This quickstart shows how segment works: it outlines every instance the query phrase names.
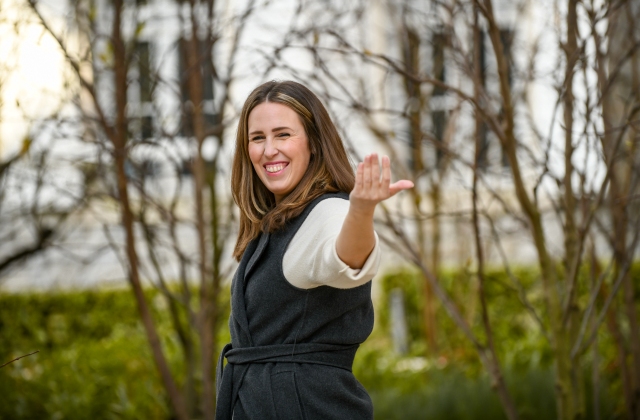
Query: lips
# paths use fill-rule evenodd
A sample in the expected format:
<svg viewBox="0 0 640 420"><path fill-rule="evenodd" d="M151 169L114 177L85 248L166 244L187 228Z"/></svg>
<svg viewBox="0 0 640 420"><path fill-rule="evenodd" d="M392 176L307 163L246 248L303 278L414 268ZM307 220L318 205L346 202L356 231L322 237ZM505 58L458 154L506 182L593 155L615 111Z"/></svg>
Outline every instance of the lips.
<svg viewBox="0 0 640 420"><path fill-rule="evenodd" d="M273 163L269 163L264 165L265 170L270 174L276 174L280 172L287 166L288 166L288 162L277 162Z"/></svg>

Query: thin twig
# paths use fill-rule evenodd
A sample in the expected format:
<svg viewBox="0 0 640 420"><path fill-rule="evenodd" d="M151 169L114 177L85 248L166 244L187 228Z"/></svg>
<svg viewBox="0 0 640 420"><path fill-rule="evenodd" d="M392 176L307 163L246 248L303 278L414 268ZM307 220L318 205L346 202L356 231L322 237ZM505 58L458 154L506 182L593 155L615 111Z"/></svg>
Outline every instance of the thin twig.
<svg viewBox="0 0 640 420"><path fill-rule="evenodd" d="M6 363L0 366L0 368L4 367L5 366L9 365L9 364L14 362L25 357L35 354L39 352L39 350L36 351L22 356L21 356Z"/></svg>

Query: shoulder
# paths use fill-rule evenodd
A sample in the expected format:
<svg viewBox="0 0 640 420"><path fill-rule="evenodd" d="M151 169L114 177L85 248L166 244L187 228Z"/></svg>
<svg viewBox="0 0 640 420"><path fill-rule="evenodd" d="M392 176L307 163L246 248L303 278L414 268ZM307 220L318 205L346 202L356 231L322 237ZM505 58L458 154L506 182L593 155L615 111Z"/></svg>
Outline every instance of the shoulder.
<svg viewBox="0 0 640 420"><path fill-rule="evenodd" d="M326 193L314 199L308 203L300 215L294 219L289 226L294 235L299 236L299 229L308 229L310 225L313 226L326 221L335 217L346 217L349 207L348 194L341 192L337 193Z"/></svg>
<svg viewBox="0 0 640 420"><path fill-rule="evenodd" d="M349 200L349 194L342 192L338 192L334 193L327 193L323 194L309 202L305 207L303 213L307 214L316 209L319 205L321 208L328 209L338 208L342 206L348 206Z"/></svg>
<svg viewBox="0 0 640 420"><path fill-rule="evenodd" d="M338 234L346 217L349 210L349 201L345 199L337 197L331 197L323 200L315 204L308 214L293 238L289 248L293 245L298 246L303 243L307 243L310 246L316 246L321 242Z"/></svg>
<svg viewBox="0 0 640 420"><path fill-rule="evenodd" d="M340 197L330 197L318 202L310 211L305 221L304 225L314 224L338 217L345 218L349 210L349 202L347 199Z"/></svg>

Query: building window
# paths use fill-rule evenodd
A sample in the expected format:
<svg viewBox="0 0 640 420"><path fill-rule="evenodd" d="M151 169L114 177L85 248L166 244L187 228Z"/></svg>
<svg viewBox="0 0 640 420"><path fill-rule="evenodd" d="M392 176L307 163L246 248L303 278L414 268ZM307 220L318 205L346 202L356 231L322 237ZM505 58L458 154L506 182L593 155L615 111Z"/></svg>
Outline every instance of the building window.
<svg viewBox="0 0 640 420"><path fill-rule="evenodd" d="M440 166L443 161L443 157L445 156L445 150L446 146L445 139L445 133L447 121L447 116L446 111L442 110L432 111L431 115L432 117L432 130L433 136L435 140L436 151L435 155L436 157L436 165Z"/></svg>
<svg viewBox="0 0 640 420"><path fill-rule="evenodd" d="M477 165L478 169L482 170L486 170L488 167L488 155L489 147L488 132L486 123L483 120L479 125L478 130L480 131L476 134L480 137Z"/></svg>
<svg viewBox="0 0 640 420"><path fill-rule="evenodd" d="M214 97L213 70L211 59L211 52L207 50L209 43L199 39L197 50L196 65L190 65L189 54L191 50L189 44L191 40L182 38L179 42L178 47L179 60L178 61L179 68L178 69L181 99L183 107L182 119L180 129L180 135L189 137L194 135L193 122L193 110L194 104L191 97L189 89L189 84L190 78L199 73L202 81L202 87L201 87L205 124L204 131L206 132L219 123L217 113L214 112L214 105L213 101Z"/></svg>
<svg viewBox="0 0 640 420"><path fill-rule="evenodd" d="M479 146L477 166L481 170L486 170L488 167L488 160L489 144L487 124L479 115L476 117L481 119L479 126L479 131L477 134L479 137ZM481 30L478 39L479 58L480 78L480 83L483 90L486 88L486 73L487 69L486 50L486 32Z"/></svg>
<svg viewBox="0 0 640 420"><path fill-rule="evenodd" d="M433 77L440 82L446 82L445 54L445 50L447 43L447 38L445 33L441 32L434 32L432 39L432 65ZM432 96L440 96L445 94L446 90L439 86L434 86Z"/></svg>
<svg viewBox="0 0 640 420"><path fill-rule="evenodd" d="M135 48L131 66L131 75L132 80L129 99L131 112L130 119L131 123L130 128L134 139L141 140L149 139L154 136L153 123L153 85L151 57L151 47L149 42L144 41L140 41L135 44Z"/></svg>
<svg viewBox="0 0 640 420"><path fill-rule="evenodd" d="M137 67L138 73L138 81L140 92L140 103L146 103L151 102L152 87L151 80L151 73L150 69L151 65L150 54L150 47L148 42L138 42L136 45Z"/></svg>
<svg viewBox="0 0 640 420"><path fill-rule="evenodd" d="M513 72L512 49L514 31L510 29L500 29L500 38L503 50L503 54L507 62L508 66L508 74L507 74L509 86L513 87Z"/></svg>
<svg viewBox="0 0 640 420"><path fill-rule="evenodd" d="M420 88L420 84L408 77L404 77L404 83L406 98L405 108L408 126L408 131L410 150L408 165L415 173L419 173L424 169L423 154L423 134L421 125L422 115L422 101ZM408 72L412 74L419 74L420 48L421 41L418 32L407 26L403 46L403 58L405 67Z"/></svg>
<svg viewBox="0 0 640 420"><path fill-rule="evenodd" d="M158 161L148 158L135 161L129 158L125 162L125 174L129 181L136 182L143 182L148 179L158 177L161 173L161 165Z"/></svg>
<svg viewBox="0 0 640 420"><path fill-rule="evenodd" d="M440 166L446 153L445 133L447 124L447 117L448 107L445 99L446 89L440 86L434 85L432 93L432 100L430 105L431 111L431 119L432 135L434 140L436 165ZM448 43L448 38L445 32L437 31L432 34L432 65L433 77L437 80L444 83L447 81L446 76L446 50Z"/></svg>
<svg viewBox="0 0 640 420"><path fill-rule="evenodd" d="M510 92L513 88L513 66L512 47L513 41L514 31L510 29L500 29L500 38L503 50L503 54L507 63L507 76ZM501 147L501 164L503 168L509 168L509 161L507 155ZM503 120L503 110L501 109L499 118L502 123Z"/></svg>
<svg viewBox="0 0 640 420"><path fill-rule="evenodd" d="M509 161L501 146L497 143L497 138L489 132L487 125L483 120L479 126L480 146L478 161L478 168L485 171L490 165L490 161L497 161L497 150L499 150L500 164L503 168L509 167ZM510 29L501 29L499 33L504 55L508 65L507 72L507 78L509 86L513 89L513 65L512 50L514 31ZM487 52L487 44L489 35L483 29L479 38L480 77L482 88L487 89L487 62L490 54L493 50ZM503 109L501 108L498 114L498 120L501 124L503 120ZM497 79L499 77L496 64L495 74ZM491 149L496 150L492 154ZM490 155L496 156L490 159Z"/></svg>
<svg viewBox="0 0 640 420"><path fill-rule="evenodd" d="M140 120L140 125L141 125L140 129L141 135L143 139L147 139L153 137L154 134L153 129L153 120L152 116L148 115L143 115Z"/></svg>

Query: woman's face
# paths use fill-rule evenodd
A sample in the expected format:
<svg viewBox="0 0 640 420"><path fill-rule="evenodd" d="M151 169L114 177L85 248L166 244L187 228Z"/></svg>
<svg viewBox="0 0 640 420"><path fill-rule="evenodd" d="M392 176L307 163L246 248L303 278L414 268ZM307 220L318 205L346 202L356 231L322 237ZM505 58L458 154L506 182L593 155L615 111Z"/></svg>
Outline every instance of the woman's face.
<svg viewBox="0 0 640 420"><path fill-rule="evenodd" d="M308 167L311 155L306 133L297 113L290 108L279 103L263 102L255 107L248 116L248 131L249 135L248 152L255 171L264 185L274 194L277 203L287 196L298 184L304 175Z"/></svg>

